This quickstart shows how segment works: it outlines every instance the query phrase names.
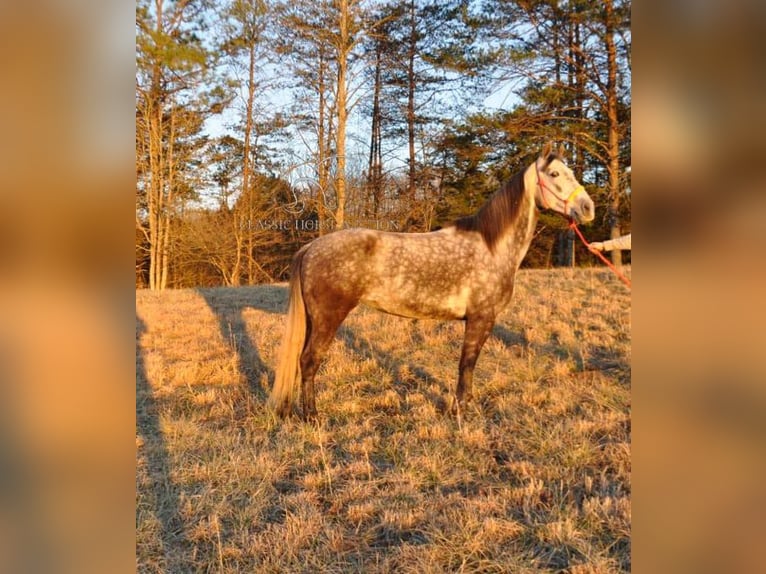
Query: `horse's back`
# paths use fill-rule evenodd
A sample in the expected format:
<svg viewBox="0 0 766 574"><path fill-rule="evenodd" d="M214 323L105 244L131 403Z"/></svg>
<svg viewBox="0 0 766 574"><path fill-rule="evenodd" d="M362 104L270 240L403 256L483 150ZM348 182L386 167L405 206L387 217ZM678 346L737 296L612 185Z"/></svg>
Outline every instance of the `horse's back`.
<svg viewBox="0 0 766 574"><path fill-rule="evenodd" d="M396 233L365 229L347 229L323 236L311 243L304 257L304 280L309 290L326 301L362 303L391 314L417 318L461 319L465 316L471 295L470 277L474 257L471 244L449 230L426 233Z"/></svg>

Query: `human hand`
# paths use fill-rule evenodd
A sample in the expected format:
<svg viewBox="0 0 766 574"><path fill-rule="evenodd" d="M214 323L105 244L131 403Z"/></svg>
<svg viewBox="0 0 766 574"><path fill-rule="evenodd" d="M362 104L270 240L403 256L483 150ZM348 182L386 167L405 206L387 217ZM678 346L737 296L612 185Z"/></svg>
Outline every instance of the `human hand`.
<svg viewBox="0 0 766 574"><path fill-rule="evenodd" d="M590 250L594 252L603 251L604 247L604 243L602 242L590 242L588 246Z"/></svg>

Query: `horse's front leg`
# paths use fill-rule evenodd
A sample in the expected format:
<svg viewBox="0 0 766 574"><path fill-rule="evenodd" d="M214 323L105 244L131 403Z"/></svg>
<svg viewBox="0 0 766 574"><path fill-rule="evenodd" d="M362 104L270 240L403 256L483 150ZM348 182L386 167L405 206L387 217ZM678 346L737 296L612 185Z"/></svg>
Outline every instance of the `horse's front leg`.
<svg viewBox="0 0 766 574"><path fill-rule="evenodd" d="M453 407L454 411L461 409L473 398L472 387L473 371L481 350L494 325L495 316L479 315L466 318L465 335L459 366L459 372L456 395L456 403Z"/></svg>

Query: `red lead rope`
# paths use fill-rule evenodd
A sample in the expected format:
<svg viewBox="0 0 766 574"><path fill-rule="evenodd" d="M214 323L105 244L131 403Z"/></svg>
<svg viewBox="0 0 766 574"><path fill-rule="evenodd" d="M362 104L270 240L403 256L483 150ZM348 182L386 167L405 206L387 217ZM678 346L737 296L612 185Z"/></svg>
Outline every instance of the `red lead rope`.
<svg viewBox="0 0 766 574"><path fill-rule="evenodd" d="M589 244L582 234L574 220L571 220L569 227L575 231L583 243L590 251L596 255L625 283L628 288L631 288L631 281L626 277L605 257L597 250L591 249Z"/></svg>

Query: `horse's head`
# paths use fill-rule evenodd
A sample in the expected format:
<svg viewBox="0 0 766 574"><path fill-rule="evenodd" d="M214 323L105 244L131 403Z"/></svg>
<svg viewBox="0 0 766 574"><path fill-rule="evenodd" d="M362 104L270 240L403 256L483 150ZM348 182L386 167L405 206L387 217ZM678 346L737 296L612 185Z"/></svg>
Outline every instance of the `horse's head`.
<svg viewBox="0 0 766 574"><path fill-rule="evenodd" d="M563 160L563 146L559 148L558 153L552 151L552 146L548 143L544 148L540 157L536 160L535 167L536 180L535 199L538 206L556 211L581 223L592 221L595 216L594 204L582 185L577 180L572 171Z"/></svg>

